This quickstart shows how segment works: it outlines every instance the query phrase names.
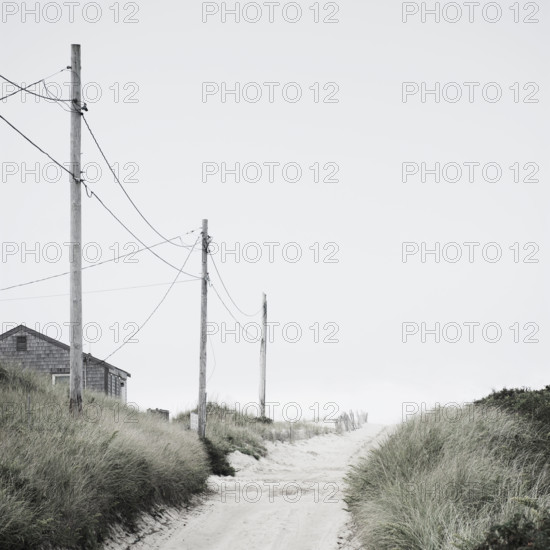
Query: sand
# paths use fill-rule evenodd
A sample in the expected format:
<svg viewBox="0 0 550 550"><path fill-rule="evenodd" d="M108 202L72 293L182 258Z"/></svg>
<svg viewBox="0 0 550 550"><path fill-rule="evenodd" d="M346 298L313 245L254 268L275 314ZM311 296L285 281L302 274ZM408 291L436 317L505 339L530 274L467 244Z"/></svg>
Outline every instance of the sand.
<svg viewBox="0 0 550 550"><path fill-rule="evenodd" d="M359 548L351 533L349 513L345 511L342 491L344 487L343 479L352 463L380 438L385 426L366 424L361 429L341 435L331 434L293 443L268 443L268 457L258 460L238 452L231 455L230 461L237 470L236 478L212 476L209 480L210 493L196 502L194 506L184 511L169 510L154 518L144 517L138 533L128 534L121 531L115 532L112 540L104 545L104 550L257 550L338 550Z"/></svg>

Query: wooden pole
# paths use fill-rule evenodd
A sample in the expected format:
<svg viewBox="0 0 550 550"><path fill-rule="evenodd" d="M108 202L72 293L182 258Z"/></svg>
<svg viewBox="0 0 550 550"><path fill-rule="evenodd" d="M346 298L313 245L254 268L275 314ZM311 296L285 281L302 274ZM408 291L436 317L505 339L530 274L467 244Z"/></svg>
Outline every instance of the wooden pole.
<svg viewBox="0 0 550 550"><path fill-rule="evenodd" d="M206 431L206 366L207 352L206 348L207 344L207 296L208 268L207 264L209 240L208 235L208 220L202 220L202 272L201 295L201 319L200 342L200 366L199 389L198 412L198 434L200 438L204 438Z"/></svg>
<svg viewBox="0 0 550 550"><path fill-rule="evenodd" d="M267 335L267 300L265 292L263 295L262 320L262 333L260 355L260 387L259 391L260 409L261 418L265 418L266 387L266 357Z"/></svg>
<svg viewBox="0 0 550 550"><path fill-rule="evenodd" d="M73 415L78 416L82 413L83 361L82 310L82 257L81 248L82 234L81 211L81 67L80 45L75 44L71 46L71 100L70 155L70 164L72 176L70 178L70 241L71 245L70 260L70 404L70 410Z"/></svg>

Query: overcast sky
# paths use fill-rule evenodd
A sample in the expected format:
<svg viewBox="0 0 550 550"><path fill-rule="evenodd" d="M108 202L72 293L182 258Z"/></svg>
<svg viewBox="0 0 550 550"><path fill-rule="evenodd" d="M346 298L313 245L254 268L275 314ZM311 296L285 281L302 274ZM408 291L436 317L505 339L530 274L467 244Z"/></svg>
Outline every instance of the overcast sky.
<svg viewBox="0 0 550 550"><path fill-rule="evenodd" d="M399 422L403 403L467 402L504 386L544 387L548 381L548 165L549 14L546 6L520 2L515 12L506 2L463 9L462 18L453 5L422 23L422 5L395 1L349 0L333 3L303 2L272 7L250 3L239 22L218 3L183 2L75 3L43 3L33 16L34 2L2 2L1 75L26 85L70 65L70 44L82 44L82 68L88 122L131 197L162 235L171 238L198 228L208 217L217 265L234 300L244 312L256 313L266 291L274 341L268 344L267 401L280 403L299 402L306 413L315 404L367 410L373 422ZM0 120L2 151L0 222L2 248L1 288L68 270L69 177ZM198 394L200 282L179 283L142 332L109 360L132 374L127 397L142 408L157 407L177 412L195 405ZM235 322L210 288L208 316L213 333L208 350L208 397L244 404L258 399L259 342L234 341ZM165 294L167 285L85 294L86 350L104 359L147 318ZM68 277L0 292L2 332L21 322L68 343ZM20 94L0 103L0 113L61 163L69 160L69 114L53 103ZM177 272L145 251L131 263L115 262L84 271L85 292L171 283ZM82 162L90 167L84 176L109 208L147 245L161 241L134 210L108 172L87 131L83 128ZM94 200L83 196L83 232L89 260L108 259L141 246ZM48 78L48 90L69 97L69 71ZM179 267L188 251L165 243L155 251ZM241 323L260 321L240 315L227 296L212 265L210 279ZM422 262L422 242L430 250L440 243L442 254L438 264L429 253ZM420 174L423 161L427 170L450 163L437 183L433 174ZM200 253L193 252L185 271L200 274ZM221 174L223 162L229 170L249 164L239 183L231 173ZM239 82L241 94L222 95L223 87L234 89ZM420 94L438 83L442 95ZM429 332L438 322L441 342ZM193 245L198 231L182 238ZM403 262L403 242L411 253ZM39 175L26 173L39 163ZM1 96L12 91L4 82ZM223 253L237 247L238 256Z"/></svg>

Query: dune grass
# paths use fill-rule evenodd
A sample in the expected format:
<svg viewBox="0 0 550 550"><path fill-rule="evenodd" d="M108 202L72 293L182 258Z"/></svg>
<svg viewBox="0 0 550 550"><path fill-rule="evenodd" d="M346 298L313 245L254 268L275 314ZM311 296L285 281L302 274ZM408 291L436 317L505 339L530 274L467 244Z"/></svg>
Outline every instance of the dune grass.
<svg viewBox="0 0 550 550"><path fill-rule="evenodd" d="M438 411L414 418L396 428L367 456L360 459L347 477L346 502L353 515L359 537L365 549L386 550L429 550L518 549L524 546L505 543L504 529L519 521L535 524L546 517L544 511L550 504L550 472L548 465L550 450L546 431L526 417L493 407L470 406L450 415ZM503 540L501 545L484 543L495 533L494 526L501 526L496 536ZM525 548L549 548L545 546L526 545Z"/></svg>
<svg viewBox="0 0 550 550"><path fill-rule="evenodd" d="M267 450L264 442L290 442L344 430L341 423L335 424L309 421L287 422L274 422L270 419L258 417L251 414L245 414L225 405L213 401L207 404L207 419L206 436L216 448L221 450L226 454L237 451L259 458L266 455ZM190 426L190 413L195 411L187 411L176 416L175 421L183 424L188 430Z"/></svg>
<svg viewBox="0 0 550 550"><path fill-rule="evenodd" d="M154 416L136 412L116 401L95 393L84 393L84 417L75 420L68 413L67 387L52 386L50 380L32 372L0 366L0 547L15 550L33 548L95 548L107 536L111 525L119 522L131 528L141 512L152 511L159 506L180 506L188 502L192 495L205 489L210 470L206 452L195 434L185 431Z"/></svg>
<svg viewBox="0 0 550 550"><path fill-rule="evenodd" d="M95 548L109 536L111 527L120 524L132 530L142 513L155 513L159 508L186 505L193 495L205 490L208 477L212 472L228 476L234 473L227 462L226 455L235 449L258 458L266 454L265 441L292 441L334 431L333 427L318 423L301 422L292 424L236 414L227 408L210 403L206 442L201 442L188 427L189 413L180 415L177 422L167 422L156 415L141 413L101 394L89 392L84 393L84 415L76 420L68 413L68 387L52 386L50 378L28 370L0 366L0 550Z"/></svg>
<svg viewBox="0 0 550 550"><path fill-rule="evenodd" d="M538 425L546 434L550 440L550 386L547 386L539 390L534 390L527 388L509 389L505 388L499 391L494 391L487 396L475 402L476 405L484 407L490 406L522 417Z"/></svg>

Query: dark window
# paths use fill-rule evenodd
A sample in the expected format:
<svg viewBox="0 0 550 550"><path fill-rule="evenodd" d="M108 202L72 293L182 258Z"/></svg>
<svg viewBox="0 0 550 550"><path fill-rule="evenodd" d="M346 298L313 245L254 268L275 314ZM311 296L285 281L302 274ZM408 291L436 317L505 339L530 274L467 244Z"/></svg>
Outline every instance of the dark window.
<svg viewBox="0 0 550 550"><path fill-rule="evenodd" d="M27 337L25 336L17 336L16 339L16 351L27 351Z"/></svg>

